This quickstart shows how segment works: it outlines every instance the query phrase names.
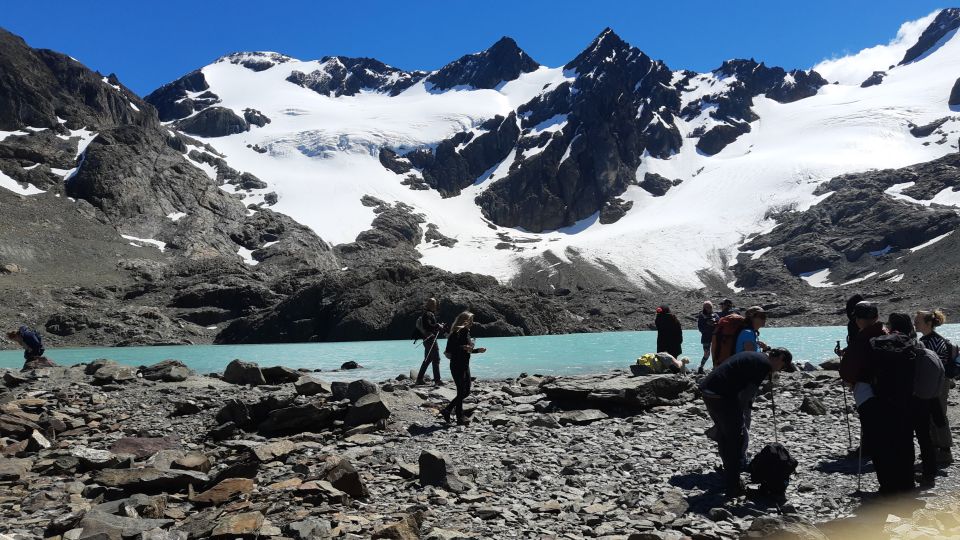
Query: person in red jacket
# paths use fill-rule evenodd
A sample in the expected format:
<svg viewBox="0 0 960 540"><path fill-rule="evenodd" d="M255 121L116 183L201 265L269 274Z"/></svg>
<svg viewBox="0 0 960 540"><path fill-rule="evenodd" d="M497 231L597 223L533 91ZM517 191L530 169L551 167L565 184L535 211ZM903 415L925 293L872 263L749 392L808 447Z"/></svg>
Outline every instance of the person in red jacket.
<svg viewBox="0 0 960 540"><path fill-rule="evenodd" d="M846 386L852 389L857 412L860 418L862 431L861 444L863 452L871 456L884 432L883 419L879 412L873 387L875 366L871 364L872 349L870 340L886 334L883 323L879 319L879 312L876 304L862 301L853 306L851 318L855 323L858 330L843 353L840 365L840 376Z"/></svg>

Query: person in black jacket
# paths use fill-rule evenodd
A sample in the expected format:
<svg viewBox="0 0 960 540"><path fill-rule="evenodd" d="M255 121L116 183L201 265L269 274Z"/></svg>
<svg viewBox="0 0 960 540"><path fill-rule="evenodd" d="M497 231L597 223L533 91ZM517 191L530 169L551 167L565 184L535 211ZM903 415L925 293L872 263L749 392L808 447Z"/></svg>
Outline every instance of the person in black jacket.
<svg viewBox="0 0 960 540"><path fill-rule="evenodd" d="M749 430L752 404L764 379L781 370L793 371L792 354L784 348L774 348L766 352L743 352L733 355L707 375L699 384L700 389L708 412L715 424L717 441L725 478L727 495L734 498L744 492L740 476L746 457L746 452L749 440Z"/></svg>
<svg viewBox="0 0 960 540"><path fill-rule="evenodd" d="M914 370L917 359L925 353L923 345L916 339L912 321L908 314L901 313L891 313L888 318L889 334L871 339L870 360L873 366L873 390L875 394L877 414L883 419L881 441L872 452L872 458L882 494L893 494L911 490L915 487L913 470L915 457L913 438L913 422Z"/></svg>
<svg viewBox="0 0 960 540"><path fill-rule="evenodd" d="M17 330L6 333L8 338L24 348L24 359L28 362L43 357L45 350L42 343L42 337L36 332L23 324Z"/></svg>
<svg viewBox="0 0 960 540"><path fill-rule="evenodd" d="M425 384L424 377L428 367L432 362L433 368L433 381L435 386L441 386L440 365L440 359L437 340L444 329L444 325L436 321L436 312L439 304L435 298L429 298L418 323L418 329L422 335L424 351L424 357L415 384L420 385Z"/></svg>
<svg viewBox="0 0 960 540"><path fill-rule="evenodd" d="M463 413L463 401L470 395L471 385L471 375L469 365L471 354L487 352L485 348L475 348L473 339L470 334L470 328L473 324L474 314L468 311L463 311L456 319L450 331L445 350L445 354L450 360L451 374L456 386L457 392L456 396L441 412L446 423L450 423L450 417L452 413L456 412L456 420L459 425L468 425L469 421L465 417Z"/></svg>
<svg viewBox="0 0 960 540"><path fill-rule="evenodd" d="M720 317L714 311L712 301L704 302L702 310L697 319L698 329L701 334L701 342L703 349L703 356L697 374L704 374L704 366L706 362L710 357L713 334Z"/></svg>
<svg viewBox="0 0 960 540"><path fill-rule="evenodd" d="M682 328L678 319L670 311L669 307L664 305L657 308L656 312L655 325L657 332L657 348L656 352L666 352L678 359L681 354L683 337L682 334Z"/></svg>

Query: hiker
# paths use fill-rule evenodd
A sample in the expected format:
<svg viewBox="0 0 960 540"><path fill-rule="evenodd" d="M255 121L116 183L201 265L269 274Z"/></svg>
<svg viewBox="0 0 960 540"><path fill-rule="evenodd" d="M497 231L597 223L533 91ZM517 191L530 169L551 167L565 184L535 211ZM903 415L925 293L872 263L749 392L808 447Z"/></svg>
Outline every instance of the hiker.
<svg viewBox="0 0 960 540"><path fill-rule="evenodd" d="M766 344L759 340L760 329L766 324L767 315L761 306L754 306L747 309L744 315L746 322L746 328L740 331L736 341L734 353L747 352L757 352L762 351L768 348Z"/></svg>
<svg viewBox="0 0 960 540"><path fill-rule="evenodd" d="M713 310L713 305L711 301L706 301L703 305L702 310L697 319L698 329L701 334L701 342L703 349L703 355L699 369L697 371L698 374L704 374L704 366L711 354L711 345L712 339L716 325L720 318Z"/></svg>
<svg viewBox="0 0 960 540"><path fill-rule="evenodd" d="M656 352L666 352L678 359L682 352L682 345L683 337L681 324L675 315L671 313L669 307L665 305L662 305L656 309L655 326L657 330L657 348Z"/></svg>
<svg viewBox="0 0 960 540"><path fill-rule="evenodd" d="M719 319L738 312L734 308L734 304L732 300L726 297L720 304L721 310L719 314L718 313Z"/></svg>
<svg viewBox="0 0 960 540"><path fill-rule="evenodd" d="M925 349L916 338L911 317L902 313L891 313L888 318L887 326L888 334L871 339L869 362L873 376L873 391L877 405L879 422L878 437L872 454L881 494L899 493L913 489L915 485L913 470L915 457L913 439L914 432L913 417L914 410L915 370L922 357L926 357ZM925 449L931 448L925 440L920 440ZM929 429L927 435L924 439L929 439Z"/></svg>
<svg viewBox="0 0 960 540"><path fill-rule="evenodd" d="M726 495L733 497L740 495L745 488L739 476L746 463L746 453L749 442L752 404L763 381L773 373L783 370L793 371L792 354L784 348L775 348L765 352L743 352L732 356L709 373L699 384L706 408L716 427L716 438L725 476Z"/></svg>
<svg viewBox="0 0 960 540"><path fill-rule="evenodd" d="M848 318L847 331L847 337L846 342L849 347L859 330L859 327L857 326L854 314L855 308L857 304L865 300L863 296L859 294L856 294L849 298L846 304L845 311Z"/></svg>
<svg viewBox="0 0 960 540"><path fill-rule="evenodd" d="M37 360L43 357L45 350L42 343L42 336L25 325L21 325L18 330L6 333L9 339L25 349L24 356L25 362L29 362Z"/></svg>
<svg viewBox="0 0 960 540"><path fill-rule="evenodd" d="M848 346L843 350L839 370L839 375L846 386L851 389L861 426L861 451L872 458L874 449L880 444L883 427L883 420L879 413L879 402L875 400L873 388L873 371L874 365L870 362L871 352L870 340L887 334L883 324L879 319L879 312L876 305L870 302L860 301L853 308L853 319L858 329Z"/></svg>
<svg viewBox="0 0 960 540"><path fill-rule="evenodd" d="M463 413L463 402L470 393L471 387L471 377L469 365L471 354L487 352L485 348L475 348L475 343L470 334L470 328L473 324L474 314L468 311L464 311L458 315L452 326L446 343L445 354L450 360L451 374L457 389L456 397L440 412L446 423L450 423L450 414L456 412L457 425L468 425L469 423Z"/></svg>
<svg viewBox="0 0 960 540"><path fill-rule="evenodd" d="M438 301L434 298L429 298L426 303L423 312L417 321L417 328L424 347L424 357L415 384L425 385L424 379L427 368L432 362L433 368L433 380L434 386L442 386L440 371L440 357L437 344L437 340L444 329L444 325L436 321L436 313L438 309Z"/></svg>
<svg viewBox="0 0 960 540"><path fill-rule="evenodd" d="M918 311L915 317L915 324L917 331L921 334L920 341L926 348L935 352L940 359L944 368L944 378L937 398L937 409L933 411L932 441L936 449L936 461L938 465L947 465L952 463L952 437L949 425L947 411L947 401L951 381L957 374L955 347L945 338L937 332L936 328L946 323L946 317L942 311L938 310Z"/></svg>

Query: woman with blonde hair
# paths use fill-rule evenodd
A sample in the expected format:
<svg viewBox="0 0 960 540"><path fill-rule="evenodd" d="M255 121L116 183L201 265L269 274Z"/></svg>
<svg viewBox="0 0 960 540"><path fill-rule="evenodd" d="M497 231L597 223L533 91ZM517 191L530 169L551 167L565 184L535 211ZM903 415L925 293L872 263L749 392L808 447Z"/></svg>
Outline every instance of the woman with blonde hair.
<svg viewBox="0 0 960 540"><path fill-rule="evenodd" d="M445 356L450 359L451 374L455 384L457 392L456 396L441 412L445 422L450 423L451 413L455 412L458 425L468 425L469 421L465 417L463 413L463 402L469 394L471 389L471 376L469 366L471 354L487 352L485 348L475 348L473 339L470 334L470 328L473 324L474 314L468 311L464 311L457 316L450 330L445 350Z"/></svg>
<svg viewBox="0 0 960 540"><path fill-rule="evenodd" d="M921 335L919 340L926 348L936 353L943 364L945 377L937 401L937 407L934 411L931 429L932 441L936 449L936 462L941 465L952 463L952 438L947 415L947 401L950 385L950 381L956 374L954 351L952 344L937 332L936 328L946 323L946 317L942 310L917 311L914 322L917 330Z"/></svg>

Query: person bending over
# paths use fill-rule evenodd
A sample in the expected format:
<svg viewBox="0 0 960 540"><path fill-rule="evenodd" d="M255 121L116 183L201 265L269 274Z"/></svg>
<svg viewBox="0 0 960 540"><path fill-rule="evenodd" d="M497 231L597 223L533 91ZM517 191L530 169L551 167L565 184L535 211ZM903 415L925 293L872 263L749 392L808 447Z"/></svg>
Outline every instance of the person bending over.
<svg viewBox="0 0 960 540"><path fill-rule="evenodd" d="M793 371L792 354L784 348L775 348L765 352L742 352L732 356L708 374L699 385L706 408L716 427L716 439L723 468L727 495L733 498L742 494L744 487L740 477L746 458L746 452L749 442L749 432L752 404L764 379L781 370Z"/></svg>
<svg viewBox="0 0 960 540"><path fill-rule="evenodd" d="M43 357L45 350L42 343L42 336L25 325L21 325L18 330L7 333L7 337L25 349L24 358L27 362Z"/></svg>

